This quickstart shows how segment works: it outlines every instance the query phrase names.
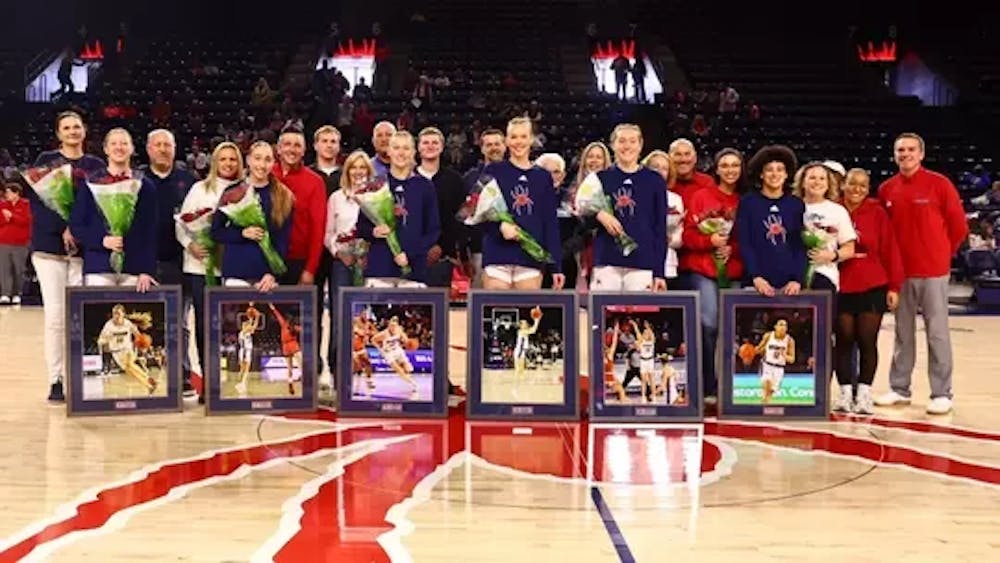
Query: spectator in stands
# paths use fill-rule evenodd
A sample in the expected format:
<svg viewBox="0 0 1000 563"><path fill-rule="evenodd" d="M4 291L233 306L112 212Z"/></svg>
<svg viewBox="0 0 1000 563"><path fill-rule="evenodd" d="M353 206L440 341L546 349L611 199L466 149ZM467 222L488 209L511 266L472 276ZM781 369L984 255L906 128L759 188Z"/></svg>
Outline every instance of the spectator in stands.
<svg viewBox="0 0 1000 563"><path fill-rule="evenodd" d="M1000 206L1000 180L998 180L993 182L990 190L977 197L970 200L970 202L974 207L983 208L995 206Z"/></svg>
<svg viewBox="0 0 1000 563"><path fill-rule="evenodd" d="M3 194L4 198L0 203L0 304L20 305L31 234L31 214L29 201L22 197L22 187L14 182L5 185Z"/></svg>
<svg viewBox="0 0 1000 563"><path fill-rule="evenodd" d="M903 280L903 265L890 220L885 210L876 200L868 198L871 177L863 169L855 168L847 172L843 201L857 234L855 258L840 263L840 291L837 297L837 317L835 323L835 367L840 393L834 410L865 415L873 415L873 401L871 387L878 363L877 341L884 314L896 309ZM855 345L859 351L859 370L855 370L854 353ZM857 385L857 393L853 392L853 385Z"/></svg>
<svg viewBox="0 0 1000 563"><path fill-rule="evenodd" d="M199 178L204 178L210 166L210 157L204 151L200 143L196 140L192 142L191 152L186 157L186 161L188 169L194 170L195 175Z"/></svg>
<svg viewBox="0 0 1000 563"><path fill-rule="evenodd" d="M531 163L530 156L532 124L527 118L519 117L510 120L507 126L506 144L510 152L508 160L487 165L482 173L495 179L516 222L512 223L490 223L481 227L483 252L482 261L484 272L483 286L488 289L538 289L542 286L544 264L535 260L524 252L517 240L520 229L524 229L549 252L553 261L553 289L562 289L565 279L560 269L562 260L557 221L557 203L551 175Z"/></svg>
<svg viewBox="0 0 1000 563"><path fill-rule="evenodd" d="M243 159L239 147L229 141L218 144L213 152L208 173L205 179L194 183L183 199L179 214L195 213L206 209L215 212L221 194L230 186L240 181L244 176ZM205 261L208 256L208 250L196 241L180 220L174 222L174 232L177 243L184 249L182 267L184 292L191 298L194 311L195 335L195 345L203 377L207 366L204 347L205 324L204 309L204 294L206 269ZM214 274L218 277L221 273L216 265Z"/></svg>
<svg viewBox="0 0 1000 563"><path fill-rule="evenodd" d="M706 218L715 217L730 221L736 216L740 198L743 192L743 154L732 148L724 148L715 155L715 178L718 188L702 190L691 196L684 220L683 236L683 247L685 251L680 257L679 269L684 272L683 287L699 292L700 319L702 335L702 371L704 395L708 404L714 404L717 393L716 350L719 316L719 290L727 286L738 288L743 272L743 266L731 229L723 229L711 235L703 233L699 226ZM720 279L718 262L725 264L725 277Z"/></svg>
<svg viewBox="0 0 1000 563"><path fill-rule="evenodd" d="M392 135L396 133L397 129L393 123L388 121L381 121L376 124L372 130L372 142L375 153L371 159L375 170L376 176L387 176L390 165L389 148L389 141Z"/></svg>
<svg viewBox="0 0 1000 563"><path fill-rule="evenodd" d="M248 171L246 182L250 189L254 189L260 200L268 225L267 230L259 227L240 228L234 224L221 212L213 215L212 236L215 241L224 245L222 256L221 271L224 285L234 287L253 287L265 294L278 286L277 276L267 263L259 242L267 232L277 253L287 261L289 242L294 221L294 196L289 188L275 177L275 157L273 147L265 141L257 141L252 146L247 159ZM238 185L223 192L223 197L230 189L239 189Z"/></svg>
<svg viewBox="0 0 1000 563"><path fill-rule="evenodd" d="M429 127L422 130L418 137L418 150L420 162L416 169L417 173L431 181L434 187L437 201L440 227L440 237L427 253L427 285L434 287L450 287L451 283L453 266L468 245L466 238L467 229L455 218L464 201L466 194L461 176L450 168L441 167L441 156L444 146L444 134L436 127Z"/></svg>
<svg viewBox="0 0 1000 563"><path fill-rule="evenodd" d="M468 140L466 133L462 131L458 123L453 123L446 141L449 157L449 161L452 166L457 166L461 164L465 157L466 147Z"/></svg>
<svg viewBox="0 0 1000 563"><path fill-rule="evenodd" d="M594 273L591 286L592 290L629 291L666 291L665 269L667 254L667 186L662 176L638 163L643 141L641 130L635 124L619 124L610 136L616 163L611 168L595 173L614 206L612 214L601 210L595 218L600 225L596 232L594 242ZM642 249L624 256L614 237L627 233Z"/></svg>
<svg viewBox="0 0 1000 563"><path fill-rule="evenodd" d="M744 267L744 283L752 284L758 293L769 297L778 294L797 295L800 291L806 267L806 254L802 234L805 205L802 200L786 192L786 185L791 171L796 169L796 159L793 151L784 145L770 145L762 148L754 155L747 168L751 178L760 179L761 187L741 199L736 216L735 230Z"/></svg>
<svg viewBox="0 0 1000 563"><path fill-rule="evenodd" d="M329 203L333 193L339 188L342 174L338 161L341 148L341 135L338 129L330 125L323 125L314 132L314 149L317 161L309 168L324 180L324 200L329 211ZM335 298L335 293L340 286L336 284L332 274L333 262L333 255L326 244L326 237L331 219L326 217L324 225L324 248L321 252L321 258L315 274L315 282L321 302L324 289L328 292L328 298L332 304ZM329 373L333 373L335 368L335 351L337 338L332 333L329 339L328 366ZM335 318L337 310L334 306L331 310L331 319ZM317 365L323 365L321 360Z"/></svg>
<svg viewBox="0 0 1000 563"><path fill-rule="evenodd" d="M629 60L623 54L619 54L611 63L611 68L615 74L616 88L616 97L624 102L627 98L627 79L631 66Z"/></svg>
<svg viewBox="0 0 1000 563"><path fill-rule="evenodd" d="M277 148L278 160L274 165L273 176L293 193L294 216L286 259L288 270L279 281L282 285L315 285L316 274L323 251L323 238L325 230L326 195L324 181L318 174L303 165L305 150L305 137L300 129L287 129L280 134ZM317 291L322 293L326 286L318 286Z"/></svg>
<svg viewBox="0 0 1000 563"><path fill-rule="evenodd" d="M78 252L77 239L61 216L41 202L32 189L25 194L31 206L32 222L32 265L37 276L44 308L44 350L50 385L49 401L64 402L63 388L65 329L65 287L82 285L82 260L76 256ZM54 167L67 163L71 165L77 189L82 188L86 176L104 168L105 164L100 158L84 153L86 130L82 117L77 112L67 111L58 114L55 121L55 130L59 145L59 149L39 154L33 165Z"/></svg>
<svg viewBox="0 0 1000 563"><path fill-rule="evenodd" d="M719 113L724 114L736 112L740 98L738 91L731 85L726 85L720 94L719 107Z"/></svg>
<svg viewBox="0 0 1000 563"><path fill-rule="evenodd" d="M677 180L673 190L683 198L686 207L690 207L690 197L700 189L705 188L716 188L715 183L711 176L696 170L698 155L694 145L691 141L685 138L680 138L673 141L669 147L669 154L677 168Z"/></svg>
<svg viewBox="0 0 1000 563"><path fill-rule="evenodd" d="M107 286L134 287L140 293L147 291L156 283L154 276L157 270L158 246L160 232L158 222L158 198L155 185L144 173L132 170L131 161L134 154L134 145L130 133L124 129L116 128L109 131L104 137L104 147L108 162L107 167L91 175L87 182L101 183L131 178L141 181L131 226L124 236L112 235L107 227L107 222L98 208L91 190L86 188L77 190L77 198L70 217L70 228L82 242L83 258L84 284L88 286ZM120 273L113 271L111 263L112 252L124 252L124 266Z"/></svg>
<svg viewBox="0 0 1000 563"><path fill-rule="evenodd" d="M821 163L831 174L829 179L832 180L831 189L836 190L838 194L843 194L843 187L846 176L846 170L842 164L833 160L826 160Z"/></svg>
<svg viewBox="0 0 1000 563"><path fill-rule="evenodd" d="M932 397L926 408L927 414L946 414L952 410L952 354L948 323L948 295L951 259L966 238L968 230L962 205L956 188L947 177L922 167L925 145L923 139L915 133L902 133L894 141L894 156L900 172L881 184L878 195L888 211L902 256L905 279L902 285L896 319L894 351L890 375L891 391L877 398L875 403L881 406L907 404L911 402L911 382L915 361L915 315L920 309L925 322L929 352L928 371Z"/></svg>
<svg viewBox="0 0 1000 563"><path fill-rule="evenodd" d="M486 167L491 164L502 162L506 151L504 133L498 129L489 128L482 130L478 137L478 143L483 159L479 164L465 173L463 177L463 183L466 194L471 193ZM478 228L469 230L469 275L472 287L482 287L482 231Z"/></svg>
<svg viewBox="0 0 1000 563"><path fill-rule="evenodd" d="M372 93L371 88L367 85L364 77L359 77L358 82L354 87L353 93L353 98L359 103L366 103L371 101L372 97Z"/></svg>
<svg viewBox="0 0 1000 563"><path fill-rule="evenodd" d="M142 169L145 178L149 179L155 189L157 206L158 257L155 277L160 284L183 285L182 264L183 248L176 239L174 215L180 211L183 201L196 179L180 162L175 162L176 152L176 143L173 133L165 129L156 129L148 134L146 148L150 164ZM182 354L185 391L191 391L189 358L187 354ZM184 350L188 349L187 342L191 336L184 322ZM192 296L185 292L185 312Z"/></svg>
<svg viewBox="0 0 1000 563"><path fill-rule="evenodd" d="M678 262L677 251L682 245L683 221L685 210L682 198L672 190L676 182L676 166L666 152L658 149L651 152L643 159L642 164L660 175L667 187L667 232L668 248L665 269L665 279L669 282L678 277Z"/></svg>
<svg viewBox="0 0 1000 563"><path fill-rule="evenodd" d="M641 104L647 102L647 98L645 88L645 82L647 71L642 54L638 55L630 69L634 84L635 96L636 102Z"/></svg>
<svg viewBox="0 0 1000 563"><path fill-rule="evenodd" d="M277 92L271 89L266 78L260 77L252 92L251 98L250 102L252 106L264 108L273 104Z"/></svg>
<svg viewBox="0 0 1000 563"><path fill-rule="evenodd" d="M379 288L394 287L425 287L427 272L427 257L431 249L440 240L441 230L437 199L433 184L424 177L413 173L415 149L413 135L406 131L399 131L390 136L390 166L387 179L395 201L396 231L403 252L394 256L385 240L390 230L384 225L376 226L364 215L359 216L357 233L371 243L365 271L366 286ZM410 266L411 272L404 276L401 269Z"/></svg>
<svg viewBox="0 0 1000 563"><path fill-rule="evenodd" d="M353 277L351 269L358 258L349 251L349 244L358 237L357 228L360 207L354 197L356 190L363 188L365 184L375 178L375 171L369 158L362 150L356 150L345 159L343 173L339 176L338 188L327 199L327 219L324 240L325 247L333 256L330 273L330 296L329 303L331 319L335 319L339 309L339 288L353 286ZM331 373L336 372L337 338L331 330L331 335L328 356Z"/></svg>

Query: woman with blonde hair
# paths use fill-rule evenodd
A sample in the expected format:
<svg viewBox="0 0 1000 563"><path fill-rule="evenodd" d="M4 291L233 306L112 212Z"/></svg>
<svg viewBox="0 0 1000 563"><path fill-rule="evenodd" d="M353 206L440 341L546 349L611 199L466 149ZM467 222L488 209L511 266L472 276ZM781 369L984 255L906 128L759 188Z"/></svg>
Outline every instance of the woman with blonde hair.
<svg viewBox="0 0 1000 563"><path fill-rule="evenodd" d="M847 210L839 203L840 197L838 184L831 171L820 162L810 162L797 171L793 185L793 193L805 203L803 226L805 230L823 234L828 241L819 247L808 249L808 259L816 271L810 287L814 289L824 289L835 293L839 288L840 275L837 264L853 257L855 244L857 236Z"/></svg>
<svg viewBox="0 0 1000 563"><path fill-rule="evenodd" d="M191 295L195 317L195 343L201 369L204 370L205 362L203 346L204 324L204 289L206 285L206 260L210 254L219 255L218 250L206 248L195 240L193 231L188 227L186 219L199 218L206 215L210 225L217 208L219 199L225 189L241 180L245 174L241 152L238 146L231 142L222 142L212 152L209 171L205 179L194 183L182 203L180 212L175 221L175 235L178 241L185 250L183 256L184 290ZM214 276L221 275L216 261Z"/></svg>
<svg viewBox="0 0 1000 563"><path fill-rule="evenodd" d="M611 152L602 141L594 141L585 146L580 154L576 178L570 190L570 200L574 197L576 188L588 174L608 169L612 164ZM582 236L579 244L583 249L577 253L578 271L578 279L582 281L582 289L588 287L593 263L593 246L592 229L583 229L583 232L588 234Z"/></svg>
<svg viewBox="0 0 1000 563"><path fill-rule="evenodd" d="M682 246L683 220L686 213L684 203L680 195L673 191L677 176L677 167L669 155L664 151L658 149L649 153L641 162L646 167L660 174L667 186L667 229L668 249L665 273L667 281L678 277L678 251Z"/></svg>
<svg viewBox="0 0 1000 563"><path fill-rule="evenodd" d="M267 232L275 250L282 258L287 260L293 213L294 196L288 187L277 180L272 171L275 160L274 148L266 141L256 141L250 148L248 158L247 187L256 191L267 221L267 231L260 227L238 228L223 212L213 215L212 236L215 241L224 245L221 264L221 272L225 286L246 287L252 286L261 292L269 292L278 285L276 272L272 271L259 244ZM243 188L242 184L225 189L223 196L231 190Z"/></svg>
<svg viewBox="0 0 1000 563"><path fill-rule="evenodd" d="M135 287L138 292L145 292L156 284L153 276L156 271L158 234L157 227L158 202L155 186L141 172L132 168L131 159L134 154L134 146L131 134L123 128L113 128L104 137L104 149L108 159L108 167L91 175L87 180L88 184L113 184L126 179L138 180L141 184L135 204L133 218L128 232L121 236L110 234L106 219L98 207L91 189L87 186L77 190L76 200L70 218L70 229L82 241L84 266L84 284L88 286L110 286ZM124 259L120 273L113 269L111 260L113 251L123 253Z"/></svg>

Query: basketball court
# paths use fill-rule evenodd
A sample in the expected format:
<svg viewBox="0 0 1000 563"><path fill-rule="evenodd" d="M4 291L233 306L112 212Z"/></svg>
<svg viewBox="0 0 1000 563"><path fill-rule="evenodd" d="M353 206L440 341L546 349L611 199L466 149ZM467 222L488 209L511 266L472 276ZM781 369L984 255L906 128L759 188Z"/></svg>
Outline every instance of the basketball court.
<svg viewBox="0 0 1000 563"><path fill-rule="evenodd" d="M1000 559L1000 384L1000 357L992 353L999 321L989 316L958 316L951 319L955 364L955 413L944 417L927 416L926 350L922 340L914 380L914 406L879 410L873 418L836 417L827 422L745 422L706 420L704 424L646 425L466 421L462 404L445 420L340 420L328 409L302 416L205 416L203 408L188 400L183 413L117 417L67 418L64 407L48 406L42 356L41 309L1 308L0 421L7 430L0 467L0 562L13 561L420 561L703 561L834 560L985 561ZM464 385L466 363L465 311L451 311L449 373L453 382ZM892 318L888 316L880 338L881 362L875 388L885 390L892 343ZM585 351L578 365L589 366Z"/></svg>

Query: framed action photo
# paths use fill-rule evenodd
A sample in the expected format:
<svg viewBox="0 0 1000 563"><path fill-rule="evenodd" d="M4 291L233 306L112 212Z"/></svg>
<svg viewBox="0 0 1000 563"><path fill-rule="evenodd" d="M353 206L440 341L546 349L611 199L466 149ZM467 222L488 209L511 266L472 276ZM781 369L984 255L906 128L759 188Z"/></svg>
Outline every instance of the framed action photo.
<svg viewBox="0 0 1000 563"><path fill-rule="evenodd" d="M806 291L799 295L767 297L748 291L726 290L721 292L720 307L721 314L720 341L722 350L719 389L719 416L729 418L765 417L826 419L829 411L828 392L831 370L831 296L828 292Z"/></svg>
<svg viewBox="0 0 1000 563"><path fill-rule="evenodd" d="M182 411L181 337L182 299L180 286L158 286L145 293L138 293L133 289L106 287L67 287L67 409L69 415L87 415Z"/></svg>
<svg viewBox="0 0 1000 563"><path fill-rule="evenodd" d="M470 293L467 316L468 328L467 408L469 419L576 420L579 416L578 408L579 394L577 356L578 331L577 324L578 311L576 293L547 291L474 291Z"/></svg>
<svg viewBox="0 0 1000 563"><path fill-rule="evenodd" d="M338 356L338 413L343 416L369 416L443 417L447 415L448 387L448 292L444 289L388 289L344 288L341 293L340 308L337 320Z"/></svg>
<svg viewBox="0 0 1000 563"><path fill-rule="evenodd" d="M211 287L206 290L205 311L207 327L205 341L207 365L205 382L206 406L208 414L263 412L313 411L317 405L316 325L317 309L315 288L304 286L281 286L266 294L249 288Z"/></svg>
<svg viewBox="0 0 1000 563"><path fill-rule="evenodd" d="M588 310L591 324L590 343L590 416L592 420L633 422L652 421L697 421L702 419L702 388L700 374L700 338L698 293L686 291L672 291L664 293L591 293Z"/></svg>

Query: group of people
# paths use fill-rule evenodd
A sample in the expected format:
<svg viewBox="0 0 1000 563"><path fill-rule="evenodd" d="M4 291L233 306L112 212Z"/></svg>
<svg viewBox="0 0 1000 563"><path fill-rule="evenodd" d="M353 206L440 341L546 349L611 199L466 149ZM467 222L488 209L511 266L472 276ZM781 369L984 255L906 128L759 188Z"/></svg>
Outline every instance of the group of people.
<svg viewBox="0 0 1000 563"><path fill-rule="evenodd" d="M764 147L745 163L743 153L727 147L716 154L712 176L695 170L697 155L692 143L683 138L644 156L643 132L635 124L620 124L610 133L610 147L597 141L582 149L579 172L567 191L575 238L589 242L569 247L560 228L560 186L567 175L563 158L550 153L532 160L532 122L526 117L511 118L505 130L487 129L481 135L483 162L463 177L440 165L445 136L433 126L415 136L384 121L373 127L374 156L355 149L339 164L340 134L333 126L321 126L312 137L317 162L305 167L306 138L302 130L283 130L276 145L255 142L244 156L236 144L224 142L214 148L207 178L197 182L174 161L175 142L169 130L155 130L148 135L149 168L132 170L133 141L125 129L109 130L104 140L106 161L83 153L85 125L80 115L66 111L55 120L60 149L39 155L37 165L69 162L80 179L100 175L141 180L132 228L122 236L112 236L87 190L80 188L68 223L31 194L33 259L44 301L51 400L62 400L64 288L68 285L116 285L145 291L158 283L182 283L196 311L196 346L203 346L203 291L211 249L190 234L175 217L189 213L212 213L211 239L222 255L215 272L223 285L253 287L265 293L279 285L312 284L329 293L330 314L337 315L338 288L354 284L358 267L367 288L449 286L455 262L467 262L476 286L494 290L568 287L565 268L588 278L591 289L605 291L695 290L700 294L704 393L715 400L719 288L743 286L764 295L795 295L805 287L835 294L836 373L841 387L836 410L872 413L871 386L877 363L876 339L883 313L895 309L897 320L890 393L874 402L881 404L908 403L915 355L914 318L919 309L925 318L930 348L931 413L951 411L951 362L946 303L951 257L967 234L958 192L946 177L923 168L924 144L918 134L904 133L895 140L894 152L899 171L870 199L870 176L862 169L845 170L835 162L811 162L799 167L793 150L777 145ZM513 222L488 222L471 229L455 218L471 191L484 177L496 182ZM241 227L217 208L237 189L254 190L266 217L266 227ZM395 229L373 222L360 208L359 197L374 185L387 185L394 203ZM610 205L585 217L574 208L574 194L585 181L602 188ZM267 237L287 267L278 272L258 243ZM109 256L124 251L124 266L119 273L109 266ZM330 338L329 366L334 370L337 338ZM530 238L544 251L547 261L524 242ZM364 239L368 250L359 257L354 243ZM860 350L860 364L854 369L854 348ZM625 251L628 238L639 250Z"/></svg>

